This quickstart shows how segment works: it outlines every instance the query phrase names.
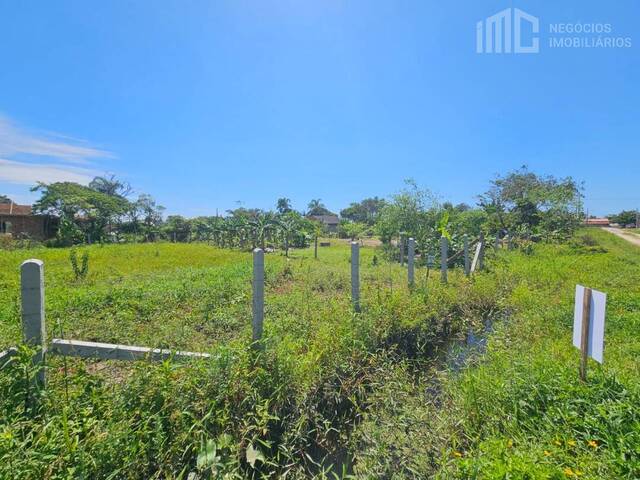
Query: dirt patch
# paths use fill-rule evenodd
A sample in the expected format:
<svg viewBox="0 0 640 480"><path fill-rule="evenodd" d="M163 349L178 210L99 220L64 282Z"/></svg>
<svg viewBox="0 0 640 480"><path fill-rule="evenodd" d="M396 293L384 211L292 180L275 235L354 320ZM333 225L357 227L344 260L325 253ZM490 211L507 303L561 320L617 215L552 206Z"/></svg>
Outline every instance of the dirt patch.
<svg viewBox="0 0 640 480"><path fill-rule="evenodd" d="M623 230L618 228L608 227L604 227L603 230L607 231L619 237L624 239L633 244L640 247L640 236L634 233L627 232Z"/></svg>

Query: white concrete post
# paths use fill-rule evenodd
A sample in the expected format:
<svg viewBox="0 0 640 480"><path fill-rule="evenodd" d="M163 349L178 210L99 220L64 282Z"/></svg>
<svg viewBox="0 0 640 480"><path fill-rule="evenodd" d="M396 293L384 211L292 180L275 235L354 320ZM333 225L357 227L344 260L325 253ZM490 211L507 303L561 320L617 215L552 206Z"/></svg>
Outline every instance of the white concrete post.
<svg viewBox="0 0 640 480"><path fill-rule="evenodd" d="M353 307L355 312L360 312L360 292L359 269L359 246L358 242L353 241L355 242L351 242L351 281L352 299Z"/></svg>
<svg viewBox="0 0 640 480"><path fill-rule="evenodd" d="M484 259L485 239L484 232L480 233L479 241L480 247L478 259L478 270L483 270L484 264Z"/></svg>
<svg viewBox="0 0 640 480"><path fill-rule="evenodd" d="M464 234L464 268L465 275L468 276L470 275L471 264L470 261L469 242L469 238L467 234Z"/></svg>
<svg viewBox="0 0 640 480"><path fill-rule="evenodd" d="M496 232L495 244L494 246L495 250L498 250L500 247L500 231Z"/></svg>
<svg viewBox="0 0 640 480"><path fill-rule="evenodd" d="M39 368L35 379L38 386L44 388L46 384L46 377L44 364L46 351L45 305L44 282L44 265L41 260L31 259L21 263L21 294L22 322L24 341L32 347L36 347L38 351L34 357L34 365Z"/></svg>
<svg viewBox="0 0 640 480"><path fill-rule="evenodd" d="M412 238L408 238L408 257L407 262L408 268L407 273L408 271L408 286L413 289L414 283L414 276L415 254L415 240Z"/></svg>
<svg viewBox="0 0 640 480"><path fill-rule="evenodd" d="M443 283L447 283L447 270L448 248L448 241L446 237L442 236L440 240L441 252L441 280Z"/></svg>
<svg viewBox="0 0 640 480"><path fill-rule="evenodd" d="M253 316L252 327L253 333L252 338L254 347L260 348L259 342L262 340L263 331L264 309L264 251L256 247L253 252L253 297L252 310Z"/></svg>

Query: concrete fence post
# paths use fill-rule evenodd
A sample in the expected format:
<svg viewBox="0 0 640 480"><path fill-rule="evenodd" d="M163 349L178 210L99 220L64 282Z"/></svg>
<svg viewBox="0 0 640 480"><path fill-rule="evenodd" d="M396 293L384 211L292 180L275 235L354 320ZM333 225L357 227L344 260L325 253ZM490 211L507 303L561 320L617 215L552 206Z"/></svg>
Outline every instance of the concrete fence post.
<svg viewBox="0 0 640 480"><path fill-rule="evenodd" d="M441 280L443 283L447 283L447 271L448 265L447 267L448 251L448 241L446 237L442 236L440 240L441 254Z"/></svg>
<svg viewBox="0 0 640 480"><path fill-rule="evenodd" d="M470 260L469 243L469 238L467 234L464 234L463 240L464 244L464 271L466 276L470 275L471 264Z"/></svg>
<svg viewBox="0 0 640 480"><path fill-rule="evenodd" d="M414 276L415 254L415 240L412 238L408 238L408 257L407 262L408 268L407 273L408 271L408 286L413 289L415 281Z"/></svg>
<svg viewBox="0 0 640 480"><path fill-rule="evenodd" d="M253 252L253 293L252 314L253 312L252 329L253 334L252 337L254 348L261 348L260 341L262 340L264 315L264 253L262 249L256 248Z"/></svg>
<svg viewBox="0 0 640 480"><path fill-rule="evenodd" d="M496 234L494 248L497 251L500 247L500 234L499 230Z"/></svg>
<svg viewBox="0 0 640 480"><path fill-rule="evenodd" d="M353 308L355 312L360 312L360 290L359 267L359 246L358 242L353 241L351 244L351 289Z"/></svg>
<svg viewBox="0 0 640 480"><path fill-rule="evenodd" d="M23 333L25 343L39 350L33 358L34 365L38 368L35 379L37 386L43 389L46 385L45 360L46 346L45 307L44 278L44 265L41 260L31 259L21 263L21 309Z"/></svg>
<svg viewBox="0 0 640 480"><path fill-rule="evenodd" d="M479 238L480 249L479 253L478 262L478 270L482 270L484 266L484 257L485 241L485 237L483 232L481 232Z"/></svg>

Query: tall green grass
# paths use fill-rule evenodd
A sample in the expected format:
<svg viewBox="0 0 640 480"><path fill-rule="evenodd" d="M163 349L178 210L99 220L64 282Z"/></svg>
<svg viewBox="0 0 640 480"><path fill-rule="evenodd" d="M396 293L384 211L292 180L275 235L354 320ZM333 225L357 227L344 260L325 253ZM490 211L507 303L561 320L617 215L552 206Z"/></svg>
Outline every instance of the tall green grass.
<svg viewBox="0 0 640 480"><path fill-rule="evenodd" d="M530 255L519 252L501 254L491 262L491 275L499 285L509 285L501 301L506 311L511 311L509 319L494 325L486 354L470 358L469 367L461 372L440 371L439 393L432 395L421 384L402 371L394 373L392 392L378 391L380 407L371 409L355 436L361 458L357 469L364 479L372 474L389 478L546 478L631 479L640 478L640 334L640 249L600 230L582 231L568 245L538 245ZM582 384L578 376L579 354L572 344L573 300L576 282L601 290L608 294L604 365L590 361L588 381ZM389 462L388 450L404 452L399 462ZM393 396L394 402L384 403Z"/></svg>
<svg viewBox="0 0 640 480"><path fill-rule="evenodd" d="M48 386L34 411L27 404L30 371L27 352L11 367L0 372L0 403L3 414L0 424L0 477L34 478L264 478L283 475L302 478L339 474L351 468L346 446L353 428L359 423L380 377L388 370L392 358L433 356L446 339L481 321L486 309L495 306L495 289L453 273L448 287L433 278L427 285L420 271L415 292L407 290L405 269L374 258L375 250L363 248L361 262L363 314L351 313L349 245L340 243L320 250L320 259L315 261L311 250L294 251L289 259L277 254L267 255L265 335L266 350L256 358L250 349L250 255L196 244L90 246L88 277L76 280L66 250L13 251L2 258L1 282L8 299L0 311L1 341L6 347L20 340L18 299L19 265L28 256L45 260L48 336L206 351L213 354L213 359L185 364L125 363L53 358L48 359Z"/></svg>
<svg viewBox="0 0 640 480"><path fill-rule="evenodd" d="M128 363L52 358L48 360L49 385L34 411L26 402L30 374L29 351L0 373L0 478L294 478L355 476L361 478L631 478L638 475L638 279L639 250L605 233L593 232L563 246L539 245L530 253L504 252L489 259L490 271L468 280L458 271L451 273L449 285L441 285L435 273L425 285L425 270L419 269L413 293L406 287L406 269L384 262L373 248L361 251L363 313L350 312L349 245L339 244L320 249L320 260L313 260L313 250L294 251L289 259L277 254L266 255L265 353L250 351L250 255L196 244L90 246L88 277L75 281L67 250L11 251L0 259L0 288L9 300L0 305L0 340L5 347L19 341L18 266L28 256L45 260L49 336L96 340L212 352L212 359L184 364L139 362ZM571 346L572 294L577 281L609 293L605 366L591 365L588 384L577 381L578 355ZM466 370L448 368L452 339L464 338L469 329L481 331L487 318L495 320L486 353L469 356Z"/></svg>

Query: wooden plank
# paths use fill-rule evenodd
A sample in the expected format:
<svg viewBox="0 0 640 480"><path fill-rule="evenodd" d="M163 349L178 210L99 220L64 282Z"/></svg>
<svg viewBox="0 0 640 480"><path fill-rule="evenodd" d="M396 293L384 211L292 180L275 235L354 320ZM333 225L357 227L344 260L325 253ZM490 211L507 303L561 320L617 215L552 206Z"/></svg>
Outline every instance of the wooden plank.
<svg viewBox="0 0 640 480"><path fill-rule="evenodd" d="M134 346L114 344L73 340L53 339L50 346L48 353L54 355L67 356L85 358L95 358L103 360L123 360L127 361L142 360L163 361L169 359L179 361L210 358L211 354L183 351L174 351L167 349L162 349Z"/></svg>

